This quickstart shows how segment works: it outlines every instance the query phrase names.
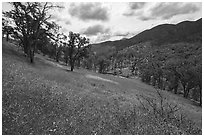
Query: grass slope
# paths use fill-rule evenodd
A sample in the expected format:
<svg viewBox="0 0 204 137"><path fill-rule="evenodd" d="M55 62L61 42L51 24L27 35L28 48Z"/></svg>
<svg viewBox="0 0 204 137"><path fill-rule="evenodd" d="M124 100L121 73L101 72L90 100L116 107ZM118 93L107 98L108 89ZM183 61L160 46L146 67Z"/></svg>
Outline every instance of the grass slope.
<svg viewBox="0 0 204 137"><path fill-rule="evenodd" d="M23 55L14 45L3 42L2 49L2 91L2 133L5 134L201 134L201 130L197 129L197 127L201 128L202 109L194 105L189 101L180 97L164 91L165 95L168 99L168 101L179 105L184 113L188 114L188 118L193 120L196 124L193 128L188 126L186 123L181 123L178 127L175 123L163 121L165 120L158 117L154 117L151 113L141 107L141 105L137 98L137 95L142 95L155 98L157 97L154 89L138 80L132 79L121 78L108 75L97 74L83 69L78 69L73 72L68 71L68 67L59 65L52 61L45 58L40 55L36 56L35 64L29 64L25 57ZM102 80L98 80L86 77L88 74L103 79L107 79L115 82L119 84Z"/></svg>

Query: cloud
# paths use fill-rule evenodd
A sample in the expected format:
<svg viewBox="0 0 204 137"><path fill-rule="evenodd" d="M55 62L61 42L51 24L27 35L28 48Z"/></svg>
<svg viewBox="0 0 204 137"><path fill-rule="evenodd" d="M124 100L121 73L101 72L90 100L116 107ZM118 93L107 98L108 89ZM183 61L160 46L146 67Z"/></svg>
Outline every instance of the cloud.
<svg viewBox="0 0 204 137"><path fill-rule="evenodd" d="M146 3L147 2L132 2L128 3L128 10L122 14L125 16L135 16L139 9L140 10L141 10L145 7Z"/></svg>
<svg viewBox="0 0 204 137"><path fill-rule="evenodd" d="M141 21L146 21L156 19L154 17L142 15L137 17L139 18L137 19L143 20Z"/></svg>
<svg viewBox="0 0 204 137"><path fill-rule="evenodd" d="M68 29L67 28L63 28L60 30L64 33L68 32Z"/></svg>
<svg viewBox="0 0 204 137"><path fill-rule="evenodd" d="M99 25L95 25L93 26L88 27L85 31L82 32L82 33L88 36L91 36L99 34L106 34L110 32L110 29L108 28L103 27L105 26Z"/></svg>
<svg viewBox="0 0 204 137"><path fill-rule="evenodd" d="M54 15L51 15L50 19L52 20L56 20L54 21L59 22L65 20L56 14L52 14Z"/></svg>
<svg viewBox="0 0 204 137"><path fill-rule="evenodd" d="M59 12L60 12L65 9L65 4L67 3L63 2L53 2L54 7L55 6L59 6L56 8L55 9Z"/></svg>
<svg viewBox="0 0 204 137"><path fill-rule="evenodd" d="M133 11L129 11L122 14L125 16L134 16L135 14L135 12Z"/></svg>
<svg viewBox="0 0 204 137"><path fill-rule="evenodd" d="M107 9L103 7L102 7L101 3L82 3L78 4L72 3L70 6L69 11L70 15L78 18L84 21L93 20L107 21L109 19Z"/></svg>
<svg viewBox="0 0 204 137"><path fill-rule="evenodd" d="M151 16L155 18L159 18L157 17L164 19L168 19L174 16L185 14L193 13L199 10L199 8L195 5L192 3L177 3L173 2L175 3L161 3L151 9Z"/></svg>
<svg viewBox="0 0 204 137"><path fill-rule="evenodd" d="M97 43L110 40L111 37L113 37L109 34L101 34L99 35L98 35L95 41L95 43Z"/></svg>
<svg viewBox="0 0 204 137"><path fill-rule="evenodd" d="M126 31L124 32L120 31L116 31L118 32L114 32L112 36L114 38L118 39L129 38L139 33L138 31Z"/></svg>
<svg viewBox="0 0 204 137"><path fill-rule="evenodd" d="M52 14L50 18L50 19L54 20L58 18L58 16L54 14Z"/></svg>
<svg viewBox="0 0 204 137"><path fill-rule="evenodd" d="M188 3L174 2L164 3L166 2L163 2L155 4L151 3L129 3L129 10L126 12L122 14L125 16L134 16L140 20L145 21L156 19L169 19L173 17L174 16L188 14L194 13L200 10L198 6L197 7L195 3ZM146 6L147 5L149 6Z"/></svg>
<svg viewBox="0 0 204 137"><path fill-rule="evenodd" d="M125 37L129 35L131 33L127 32L116 32L112 35L116 36L120 36Z"/></svg>
<svg viewBox="0 0 204 137"><path fill-rule="evenodd" d="M144 2L130 2L129 5L130 9L136 10L134 9L140 9L144 7L146 3Z"/></svg>
<svg viewBox="0 0 204 137"><path fill-rule="evenodd" d="M66 21L65 22L66 25L70 25L72 23L68 20Z"/></svg>
<svg viewBox="0 0 204 137"><path fill-rule="evenodd" d="M51 16L50 20L54 20L56 23L63 22L67 25L70 25L71 24L70 20L66 19L68 18L63 18L60 16L56 14L55 14L51 15Z"/></svg>

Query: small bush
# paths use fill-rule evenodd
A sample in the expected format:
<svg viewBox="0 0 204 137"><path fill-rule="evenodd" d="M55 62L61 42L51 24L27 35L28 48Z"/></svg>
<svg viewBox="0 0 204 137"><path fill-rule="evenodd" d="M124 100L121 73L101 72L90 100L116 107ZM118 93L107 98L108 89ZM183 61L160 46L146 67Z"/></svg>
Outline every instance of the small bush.
<svg viewBox="0 0 204 137"><path fill-rule="evenodd" d="M177 133L182 134L200 134L202 133L201 129L197 128L195 125L195 123L188 119L186 115L183 114L177 104L173 104L167 101L167 99L165 98L160 90L156 90L157 96L158 94L157 99L143 96L143 95L138 96L138 100L139 100L143 110L145 110L149 116L153 117L154 120L155 118L155 122L159 120L159 121L163 123L163 122L167 125L166 128L167 131L170 131L170 128L174 127L175 128L180 132Z"/></svg>

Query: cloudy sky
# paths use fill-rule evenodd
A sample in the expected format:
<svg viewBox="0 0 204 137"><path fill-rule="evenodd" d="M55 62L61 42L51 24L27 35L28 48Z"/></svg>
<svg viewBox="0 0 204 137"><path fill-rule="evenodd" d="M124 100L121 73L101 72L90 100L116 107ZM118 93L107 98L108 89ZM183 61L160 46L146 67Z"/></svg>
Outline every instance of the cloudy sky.
<svg viewBox="0 0 204 137"><path fill-rule="evenodd" d="M57 9L49 13L53 15L51 19L57 23L62 27L61 32L68 34L69 31L77 32L89 38L90 38L91 43L95 43L104 41L109 40L113 40L125 38L128 38L137 34L144 30L149 29L157 25L167 23L172 23L174 24L185 20L189 20L193 21L198 19L202 17L202 3L200 2L195 3L191 2L176 3L174 2L169 3L153 2L149 3L145 2L121 2L123 3L115 2L97 2L93 3L89 2L81 3L83 2L70 3L60 2L55 2L55 4L63 6L65 8ZM3 3L2 6L3 11L11 9L8 3Z"/></svg>

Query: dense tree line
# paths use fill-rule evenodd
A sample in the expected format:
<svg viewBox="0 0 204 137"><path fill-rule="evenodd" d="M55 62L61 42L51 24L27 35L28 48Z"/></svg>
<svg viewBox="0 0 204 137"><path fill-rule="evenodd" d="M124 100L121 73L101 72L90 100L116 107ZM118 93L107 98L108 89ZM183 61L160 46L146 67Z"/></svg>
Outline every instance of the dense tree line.
<svg viewBox="0 0 204 137"><path fill-rule="evenodd" d="M122 70L129 69L130 73L126 77L132 76L136 76L140 77L142 81L146 83L154 86L160 89L165 90L171 91L176 94L183 94L183 97L193 99L200 102L200 106L202 103L202 46L201 42L187 43L183 42L172 44L168 44L157 47L148 43L142 43L119 51L113 50L114 51L105 52L108 54L102 54L96 55L97 60L95 60L97 69L99 73L105 73L122 74Z"/></svg>

